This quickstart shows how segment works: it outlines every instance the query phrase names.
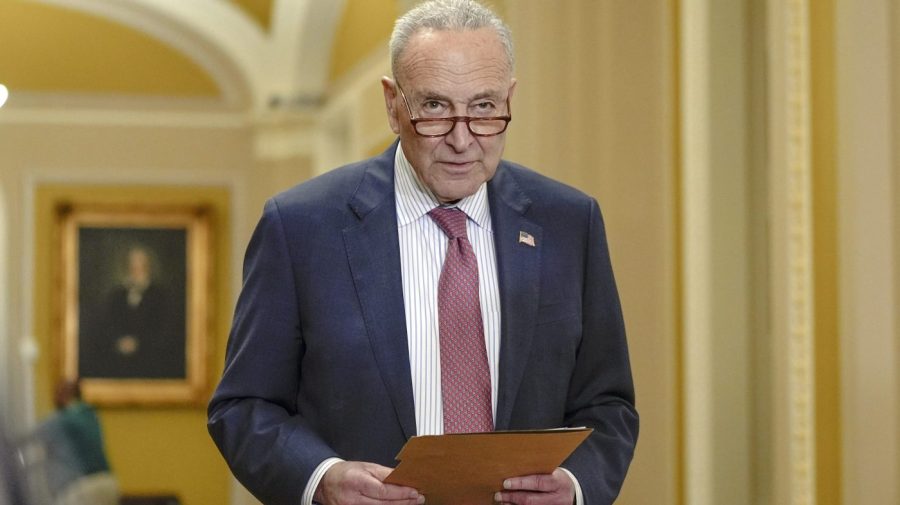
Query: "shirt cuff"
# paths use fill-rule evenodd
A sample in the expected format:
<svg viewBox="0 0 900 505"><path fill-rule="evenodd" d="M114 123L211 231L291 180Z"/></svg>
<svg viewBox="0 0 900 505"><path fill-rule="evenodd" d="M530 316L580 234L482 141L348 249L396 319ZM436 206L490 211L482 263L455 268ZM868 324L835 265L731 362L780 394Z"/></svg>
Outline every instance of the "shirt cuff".
<svg viewBox="0 0 900 505"><path fill-rule="evenodd" d="M560 467L560 469L566 473L572 481L574 485L575 489L575 505L584 505L583 493L579 483L576 477L568 470L564 468Z"/></svg>
<svg viewBox="0 0 900 505"><path fill-rule="evenodd" d="M315 492L321 480L327 471L334 465L345 460L333 457L325 460L316 467L309 480L303 493L301 501L301 505L312 505Z"/></svg>

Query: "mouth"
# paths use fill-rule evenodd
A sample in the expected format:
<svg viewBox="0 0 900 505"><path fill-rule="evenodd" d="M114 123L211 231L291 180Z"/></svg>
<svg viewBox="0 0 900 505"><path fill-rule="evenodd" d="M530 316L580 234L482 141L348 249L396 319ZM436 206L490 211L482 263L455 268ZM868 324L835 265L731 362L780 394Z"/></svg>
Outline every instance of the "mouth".
<svg viewBox="0 0 900 505"><path fill-rule="evenodd" d="M452 170L457 171L463 171L471 169L477 162L475 161L439 161L439 163L447 167Z"/></svg>

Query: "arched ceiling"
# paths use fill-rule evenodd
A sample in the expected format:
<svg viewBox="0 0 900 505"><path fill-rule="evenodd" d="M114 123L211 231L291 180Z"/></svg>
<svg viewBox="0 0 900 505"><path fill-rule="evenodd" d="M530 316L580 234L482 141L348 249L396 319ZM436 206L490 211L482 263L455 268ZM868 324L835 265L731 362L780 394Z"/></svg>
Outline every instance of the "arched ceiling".
<svg viewBox="0 0 900 505"><path fill-rule="evenodd" d="M32 0L0 2L0 81L11 89L10 105L14 104L16 91L39 93L171 97L182 100L197 98L215 101L232 108L261 110L275 103L303 106L320 102L329 82L386 40L398 10L397 0Z"/></svg>
<svg viewBox="0 0 900 505"><path fill-rule="evenodd" d="M13 90L46 92L115 93L142 95L214 96L219 94L218 86L202 68L178 51L146 34L106 19L75 10L35 3L14 1L3 3L0 16L0 47L4 48L0 57L0 80Z"/></svg>

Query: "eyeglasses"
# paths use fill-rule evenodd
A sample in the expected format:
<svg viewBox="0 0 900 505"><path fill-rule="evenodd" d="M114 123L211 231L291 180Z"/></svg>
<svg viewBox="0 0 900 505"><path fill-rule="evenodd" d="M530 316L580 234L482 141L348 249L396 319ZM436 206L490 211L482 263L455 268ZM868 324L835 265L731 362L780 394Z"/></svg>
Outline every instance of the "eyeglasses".
<svg viewBox="0 0 900 505"><path fill-rule="evenodd" d="M448 135L453 129L457 122L464 122L472 135L483 137L495 136L504 132L511 120L511 115L488 117L457 116L436 118L414 118L411 108L405 94L398 83L397 87L403 99L409 114L410 120L417 134L424 137L442 137ZM507 111L511 112L508 96L506 101Z"/></svg>

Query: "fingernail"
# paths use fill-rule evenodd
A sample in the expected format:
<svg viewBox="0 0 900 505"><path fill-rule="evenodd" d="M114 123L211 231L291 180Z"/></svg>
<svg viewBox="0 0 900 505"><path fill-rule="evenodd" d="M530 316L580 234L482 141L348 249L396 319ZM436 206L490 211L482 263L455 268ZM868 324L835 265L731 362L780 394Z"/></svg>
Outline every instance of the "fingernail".
<svg viewBox="0 0 900 505"><path fill-rule="evenodd" d="M496 492L493 498L494 502L501 502L502 498L501 494L500 492Z"/></svg>
<svg viewBox="0 0 900 505"><path fill-rule="evenodd" d="M509 489L511 488L511 484L510 480L504 480L503 485L504 489Z"/></svg>
<svg viewBox="0 0 900 505"><path fill-rule="evenodd" d="M424 495L418 495L417 499L417 503L420 505L425 503L425 499Z"/></svg>

